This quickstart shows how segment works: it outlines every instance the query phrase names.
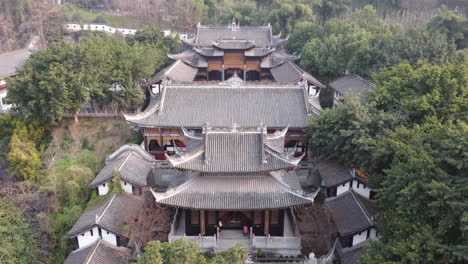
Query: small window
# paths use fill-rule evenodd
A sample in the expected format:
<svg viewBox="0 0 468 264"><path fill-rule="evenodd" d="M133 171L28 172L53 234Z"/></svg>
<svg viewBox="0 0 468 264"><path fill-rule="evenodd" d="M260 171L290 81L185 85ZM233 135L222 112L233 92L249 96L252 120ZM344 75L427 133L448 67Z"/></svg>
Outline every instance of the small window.
<svg viewBox="0 0 468 264"><path fill-rule="evenodd" d="M83 234L80 235L83 236L84 236L84 232Z"/></svg>
<svg viewBox="0 0 468 264"><path fill-rule="evenodd" d="M104 187L107 185L105 184L101 185Z"/></svg>
<svg viewBox="0 0 468 264"><path fill-rule="evenodd" d="M91 228L90 233L92 237L93 235L93 230Z"/></svg>
<svg viewBox="0 0 468 264"><path fill-rule="evenodd" d="M106 231L107 234L109 234L109 231Z"/></svg>
<svg viewBox="0 0 468 264"><path fill-rule="evenodd" d="M346 184L347 183L343 183L342 186L345 186Z"/></svg>
<svg viewBox="0 0 468 264"><path fill-rule="evenodd" d="M361 187L360 186L360 182L357 182L357 188Z"/></svg>
<svg viewBox="0 0 468 264"><path fill-rule="evenodd" d="M127 184L125 181L124 183L125 187Z"/></svg>

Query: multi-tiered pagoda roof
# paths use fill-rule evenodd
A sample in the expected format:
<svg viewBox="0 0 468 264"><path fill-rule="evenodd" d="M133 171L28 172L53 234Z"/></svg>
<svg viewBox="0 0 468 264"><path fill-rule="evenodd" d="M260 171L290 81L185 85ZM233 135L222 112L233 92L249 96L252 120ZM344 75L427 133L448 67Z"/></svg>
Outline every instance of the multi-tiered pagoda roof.
<svg viewBox="0 0 468 264"><path fill-rule="evenodd" d="M203 81L224 80L229 78L236 71L244 80L253 81L266 80L281 83L293 83L304 80L319 88L325 87L322 83L299 67L295 62L300 59L300 55L288 54L284 47L287 42L288 38L283 38L279 35L273 35L271 26L249 27L242 27L238 24L234 23L227 26L210 26L198 25L196 35L192 38L183 40L185 48L181 53L168 55L175 62L147 81L144 87L149 87L154 84L159 83L164 79L169 79L176 82L183 83L195 81Z"/></svg>
<svg viewBox="0 0 468 264"><path fill-rule="evenodd" d="M277 209L312 204L315 194L304 192L294 171L293 171L302 157L295 157L290 153L284 152L284 139L287 129L271 134L267 134L267 129L261 126L256 129L240 129L234 124L232 128L226 129L211 129L205 126L203 134L198 135L184 130L188 139L187 151L176 151L177 156L168 156L168 160L176 169L190 172L190 176L178 186L162 190L156 178L154 194L158 203L181 208L228 210L256 210Z"/></svg>

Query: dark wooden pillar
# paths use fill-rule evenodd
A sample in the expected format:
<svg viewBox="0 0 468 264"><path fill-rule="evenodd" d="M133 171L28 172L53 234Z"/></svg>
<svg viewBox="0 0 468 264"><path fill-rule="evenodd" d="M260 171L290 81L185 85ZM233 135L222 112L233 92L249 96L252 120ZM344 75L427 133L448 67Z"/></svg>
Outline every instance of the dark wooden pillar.
<svg viewBox="0 0 468 264"><path fill-rule="evenodd" d="M200 233L201 235L205 235L206 230L205 229L206 225L205 224L205 212L204 210L200 210Z"/></svg>
<svg viewBox="0 0 468 264"><path fill-rule="evenodd" d="M270 211L266 210L265 212L264 223L264 234L267 235L269 234L269 227L270 227L269 225Z"/></svg>

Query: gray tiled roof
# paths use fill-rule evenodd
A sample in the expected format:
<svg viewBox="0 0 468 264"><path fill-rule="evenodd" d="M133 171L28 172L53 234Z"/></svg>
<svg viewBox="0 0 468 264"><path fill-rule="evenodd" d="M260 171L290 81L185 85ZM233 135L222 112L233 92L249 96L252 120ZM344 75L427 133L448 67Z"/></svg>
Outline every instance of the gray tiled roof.
<svg viewBox="0 0 468 264"><path fill-rule="evenodd" d="M194 48L194 52L195 51L199 54L203 56L212 57L217 57L224 56L224 51L217 48L211 47L205 47L201 48Z"/></svg>
<svg viewBox="0 0 468 264"><path fill-rule="evenodd" d="M94 243L84 248L78 249L70 253L65 262L65 264L126 264L130 254L130 250L128 248L118 247L109 244L102 240L99 240Z"/></svg>
<svg viewBox="0 0 468 264"><path fill-rule="evenodd" d="M263 57L268 55L274 51L274 49L264 48L255 48L245 51L245 56L250 57Z"/></svg>
<svg viewBox="0 0 468 264"><path fill-rule="evenodd" d="M318 171L322 179L323 186L328 187L336 186L352 179L353 175L351 173L348 168L338 162L338 161L330 159L323 159L318 162Z"/></svg>
<svg viewBox="0 0 468 264"><path fill-rule="evenodd" d="M136 216L143 205L143 201L141 197L138 197L127 194L121 194L117 195L115 194L107 199L103 199L88 207L68 233L67 237L71 238L76 236L83 232L84 232L95 226L98 226L119 235L127 236L128 228L123 227L128 223L129 219Z"/></svg>
<svg viewBox="0 0 468 264"><path fill-rule="evenodd" d="M214 41L221 40L246 40L255 42L257 47L266 47L272 45L272 38L271 27L267 26L247 27L218 26L207 26L199 25L197 29L197 36L195 40L197 46L212 46Z"/></svg>
<svg viewBox="0 0 468 264"><path fill-rule="evenodd" d="M160 71L142 86L147 87L162 80L165 77L177 82L184 83L189 83L194 80L195 76L198 72L197 68L191 66L180 60L174 61L174 63Z"/></svg>
<svg viewBox="0 0 468 264"><path fill-rule="evenodd" d="M255 175L210 175L206 174L195 178L174 189L172 189L164 193L153 192L158 203L176 207L199 209L252 210L261 210L279 208L285 208L293 206L303 206L313 203L313 196L307 196L300 190L295 190L280 182L270 175L259 174Z"/></svg>
<svg viewBox="0 0 468 264"><path fill-rule="evenodd" d="M168 85L163 92L161 102L162 106L153 103L154 108L147 109L140 115L125 115L126 120L131 124L144 127L177 127L200 128L208 122L214 127L230 127L233 121L243 127L256 127L262 122L270 128L283 128L289 125L290 128L307 128L309 115L313 114L311 106L308 102L303 88L297 85L257 84L246 82L237 87L231 87L227 85L228 81L219 85L202 84L184 85ZM156 96L152 100L157 100Z"/></svg>
<svg viewBox="0 0 468 264"><path fill-rule="evenodd" d="M192 50L186 50L181 53L168 55L168 57L174 60L180 60L193 67L200 68L206 68L208 64L204 56L202 56L196 52Z"/></svg>
<svg viewBox="0 0 468 264"><path fill-rule="evenodd" d="M329 83L329 87L335 90L341 94L343 95L356 94L366 90L373 89L375 88L375 85L363 78L358 75L354 74L350 74L335 80Z"/></svg>
<svg viewBox="0 0 468 264"><path fill-rule="evenodd" d="M342 264L358 264L360 256L366 254L366 250L364 246L366 245L367 241L360 243L352 247L343 248L341 247L341 243L337 243L340 245L337 248L338 258L339 256L340 262Z"/></svg>
<svg viewBox="0 0 468 264"><path fill-rule="evenodd" d="M272 73L274 79L278 82L283 83L293 83L298 81L302 79L305 79L318 87L322 88L326 87L314 77L303 70L297 65L291 61L285 61L285 62L269 71Z"/></svg>
<svg viewBox="0 0 468 264"><path fill-rule="evenodd" d="M226 50L247 50L252 48L256 46L253 42L246 40L218 40L213 43L214 46L221 49Z"/></svg>
<svg viewBox="0 0 468 264"><path fill-rule="evenodd" d="M26 61L31 55L32 51L25 49L21 49L23 50L18 50L2 54L0 54L0 79L14 75L19 67L22 67Z"/></svg>
<svg viewBox="0 0 468 264"><path fill-rule="evenodd" d="M186 154L181 157L167 157L174 167L181 169L204 172L240 172L244 173L263 172L292 168L296 167L301 158L293 158L286 155L282 149L280 153L264 144L269 140L262 132L258 131L254 132L250 131L246 132L230 131L213 131L205 133L204 145L197 150ZM283 147L284 145L284 134L283 136Z"/></svg>
<svg viewBox="0 0 468 264"><path fill-rule="evenodd" d="M121 179L129 183L138 187L145 186L147 177L151 171L154 163L155 159L137 145L124 145L112 154L111 157L106 160L106 164L89 186L89 188L94 188L103 183L112 180L114 175L114 171L119 171Z"/></svg>
<svg viewBox="0 0 468 264"><path fill-rule="evenodd" d="M351 234L362 231L373 226L374 225L371 216L367 210L357 197L353 191L349 191L336 197L326 199L325 203L332 213L338 230L341 236L345 236Z"/></svg>

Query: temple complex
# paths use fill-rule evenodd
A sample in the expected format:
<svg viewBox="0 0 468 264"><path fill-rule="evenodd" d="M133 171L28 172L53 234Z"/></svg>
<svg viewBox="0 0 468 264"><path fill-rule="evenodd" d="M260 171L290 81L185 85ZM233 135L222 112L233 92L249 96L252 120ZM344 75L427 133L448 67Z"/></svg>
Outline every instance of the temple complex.
<svg viewBox="0 0 468 264"><path fill-rule="evenodd" d="M352 252L362 252L362 244L378 235L369 206L371 193L366 180L352 168L347 168L333 160L319 160L309 148L306 130L310 118L320 115L322 111L318 97L323 84L294 64L299 56L288 54L284 49L287 39L272 35L271 26L257 27L242 27L234 23L226 27L198 26L195 38L184 40L185 50L179 54L169 55L175 62L146 82L145 86L150 96L148 106L140 113L123 115L129 125L142 133L144 140L141 145L124 145L108 157L105 165L88 187L101 197L100 201L88 207L67 236L76 241L78 249L72 252L66 263L90 263L84 261L99 257L106 260L105 253L118 264L139 258L144 241L134 229L145 221L141 217L149 214L145 204L149 201L158 208L166 208L174 212L169 224L167 238L169 242L184 238L198 243L203 252L216 252L228 249L238 243L246 243L252 256L259 248L270 255L295 256L303 254L296 210L313 206L319 193L325 201L324 206L335 216L336 232L327 239L330 243L329 252L314 263L331 263L335 260L347 263L357 255ZM322 230L310 230L318 234Z"/></svg>

